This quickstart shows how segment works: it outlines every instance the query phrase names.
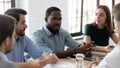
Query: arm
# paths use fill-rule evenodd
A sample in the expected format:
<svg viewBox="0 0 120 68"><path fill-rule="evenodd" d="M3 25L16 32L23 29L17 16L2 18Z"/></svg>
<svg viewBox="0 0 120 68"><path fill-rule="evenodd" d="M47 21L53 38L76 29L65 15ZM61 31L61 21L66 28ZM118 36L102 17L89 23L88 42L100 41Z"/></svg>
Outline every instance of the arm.
<svg viewBox="0 0 120 68"><path fill-rule="evenodd" d="M119 42L119 39L117 35L115 34L117 33L114 33L110 36L111 38L114 42L116 44L120 43ZM106 52L111 52L109 51L113 50L114 46L113 44L111 45L109 45L104 48Z"/></svg>
<svg viewBox="0 0 120 68"><path fill-rule="evenodd" d="M111 37L115 44L118 44L119 40L118 36L114 33L111 35Z"/></svg>
<svg viewBox="0 0 120 68"><path fill-rule="evenodd" d="M91 44L91 37L89 35L85 35L83 39L83 41L87 44Z"/></svg>
<svg viewBox="0 0 120 68"><path fill-rule="evenodd" d="M92 48L92 49L98 51L103 51L108 52L108 50L111 50L115 47L113 46L105 46L107 47L101 46L99 46L95 45L97 46ZM119 40L119 39L115 33L114 32L111 36L111 37L115 44L118 44Z"/></svg>
<svg viewBox="0 0 120 68"><path fill-rule="evenodd" d="M36 59L30 62L13 62L20 68L43 68L46 64L50 64L50 63L54 64L59 60L54 60L54 57L58 58L54 55L56 54L51 54L46 56L45 56L41 58Z"/></svg>
<svg viewBox="0 0 120 68"><path fill-rule="evenodd" d="M73 56L74 54L76 54L76 53L81 53L82 52L82 49L77 46L80 46L80 44L76 42L76 41L71 37L71 35L66 31L65 30L61 30L62 35L64 36L64 41L63 42L64 42L64 45L66 45L68 47L68 50L65 50L66 51L54 52L59 58L64 58L69 56ZM80 49L80 50L79 49ZM85 49L86 50L86 49ZM79 51L79 52L78 52ZM81 51L81 52L80 52Z"/></svg>
<svg viewBox="0 0 120 68"><path fill-rule="evenodd" d="M45 52L47 52L47 53L52 53L52 52L55 53L59 58L64 58L73 55L74 53L73 53L74 48L76 48L78 44L75 40L72 39L72 37L69 34L68 32L64 32L62 31L62 35L61 35L62 39L63 39L62 41L60 40L62 42L62 46L67 45L68 47L73 49L67 50L67 51L63 51L61 47L61 51L57 51L57 52L55 52L53 51L54 49L53 50L48 47L51 47L52 46L52 44L51 45L47 45L47 44L51 43L50 41L52 40L49 40L49 37L47 37L45 34L42 34L43 32L37 33L37 32L32 35L31 35L31 39L33 40L36 46ZM45 40L48 39L48 40ZM63 40L65 40L63 41ZM47 42L47 41L49 41ZM48 42L50 42L48 43ZM59 43L59 42L58 43Z"/></svg>
<svg viewBox="0 0 120 68"><path fill-rule="evenodd" d="M69 50L65 51L59 52L54 52L58 58L65 58L69 56L73 56L71 55L75 54L73 50Z"/></svg>
<svg viewBox="0 0 120 68"><path fill-rule="evenodd" d="M103 46L99 46L94 44L92 45L95 45L95 47L92 47L92 50L97 51L104 51L102 52L106 51L105 47ZM85 35L84 38L84 42L87 44L92 44L91 42L92 42L91 39L91 37L87 35Z"/></svg>
<svg viewBox="0 0 120 68"><path fill-rule="evenodd" d="M83 45L85 46L80 46L80 47L69 50L68 50L61 52L56 52L55 54L60 58L64 58L70 56L72 56L77 53L82 53L86 55L91 53L91 49L90 46Z"/></svg>
<svg viewBox="0 0 120 68"><path fill-rule="evenodd" d="M48 63L44 60L38 59L35 60L30 62L13 62L20 68L41 68L47 64Z"/></svg>
<svg viewBox="0 0 120 68"><path fill-rule="evenodd" d="M24 49L26 53L28 53L29 56L35 59L43 56L41 55L44 53L41 49L37 48L30 38L26 36L24 37L25 45L25 49Z"/></svg>
<svg viewBox="0 0 120 68"><path fill-rule="evenodd" d="M42 57L43 58L44 57L47 62L50 63L54 64L55 63L59 60L58 59L55 54L47 54L41 50L41 49L36 47L32 41L28 38L26 39L27 41L26 42L27 44L25 48L25 50L29 55L35 59L38 58ZM45 53L45 57L44 55Z"/></svg>
<svg viewBox="0 0 120 68"><path fill-rule="evenodd" d="M91 62L88 67L89 68L99 68L96 66L98 66L100 62L99 58L95 59L97 60Z"/></svg>
<svg viewBox="0 0 120 68"><path fill-rule="evenodd" d="M94 51L105 52L106 52L105 46L100 46L96 45L95 47L92 47L93 52Z"/></svg>
<svg viewBox="0 0 120 68"><path fill-rule="evenodd" d="M93 41L92 43L91 37L92 33L91 32L93 31L92 27L94 26L91 26L87 24L86 23L85 28L84 35L83 42L87 44L95 43Z"/></svg>
<svg viewBox="0 0 120 68"><path fill-rule="evenodd" d="M31 35L31 38L37 47L39 47L41 50L43 50L44 52L46 52L46 53L55 53L57 55L57 57L59 57L59 58L64 58L64 57L70 56L70 55L73 55L73 51L72 50L69 50L69 51L60 51L60 52L54 52L52 49L50 49L50 47L52 48L53 45L52 44L51 45L46 45L52 42L52 41L49 39L49 37L46 36L46 34L41 34L45 32L41 32L39 33L39 32L34 33ZM64 42L63 42L63 45L64 45ZM46 40L47 38L48 40ZM47 41L49 41L47 42ZM50 42L48 43L48 42ZM63 35L64 36L64 35ZM45 39L45 40L44 39ZM63 40L62 40L63 41ZM56 44L57 45L57 44ZM53 48L54 49L54 48Z"/></svg>

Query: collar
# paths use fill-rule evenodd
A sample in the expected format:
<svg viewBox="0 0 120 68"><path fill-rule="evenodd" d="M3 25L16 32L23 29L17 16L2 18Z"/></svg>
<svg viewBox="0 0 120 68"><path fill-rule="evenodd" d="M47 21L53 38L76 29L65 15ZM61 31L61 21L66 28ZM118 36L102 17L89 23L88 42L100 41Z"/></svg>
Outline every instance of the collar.
<svg viewBox="0 0 120 68"><path fill-rule="evenodd" d="M51 33L46 26L47 25L43 26L44 31L47 36L53 36L55 35ZM55 34L56 35L60 34L59 33L59 32Z"/></svg>
<svg viewBox="0 0 120 68"><path fill-rule="evenodd" d="M8 61L8 60L6 56L6 55L1 52L0 53L1 60L2 59L6 61Z"/></svg>

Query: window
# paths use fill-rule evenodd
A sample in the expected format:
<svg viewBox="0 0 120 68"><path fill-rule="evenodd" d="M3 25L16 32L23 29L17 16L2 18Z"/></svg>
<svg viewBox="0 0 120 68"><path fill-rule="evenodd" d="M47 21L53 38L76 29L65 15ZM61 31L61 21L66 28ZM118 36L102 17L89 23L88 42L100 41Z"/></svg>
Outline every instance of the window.
<svg viewBox="0 0 120 68"><path fill-rule="evenodd" d="M112 9L112 0L100 0L100 5L104 5L108 6L111 11Z"/></svg>
<svg viewBox="0 0 120 68"><path fill-rule="evenodd" d="M91 23L94 22L95 16L95 11L98 5L105 5L109 7L110 11L112 10L112 7L114 4L115 1L115 4L119 2L120 2L119 0L69 0L69 11L68 9L69 15L68 13L69 17L68 15L69 19L68 17L69 21L68 20L69 24L69 32L72 33L73 37L75 33L75 36L79 35L83 33L84 33L84 28L85 24Z"/></svg>
<svg viewBox="0 0 120 68"><path fill-rule="evenodd" d="M86 24L94 22L95 14L96 7L97 5L97 1L95 0L84 0L83 5L83 22L82 20L83 25L82 29L84 33L84 28L85 24Z"/></svg>
<svg viewBox="0 0 120 68"><path fill-rule="evenodd" d="M7 9L11 8L12 4L11 6L11 1L15 1L13 0L0 0L0 14L3 14Z"/></svg>
<svg viewBox="0 0 120 68"><path fill-rule="evenodd" d="M25 4L27 3L25 2L26 0L21 0L23 1L20 3L20 7L25 8L26 8L27 5L27 7L28 12L29 28L28 33L31 34L32 32L40 27L41 27L45 24L44 17L45 14L44 14L47 8L51 6L55 6L61 9L62 13L62 18L63 16L62 20L63 18L62 23L63 23L62 26L65 30L69 31L69 34L70 32L72 36L76 36L80 35L84 32L84 28L85 24L94 22L95 16L95 12L98 4L99 5L107 5L110 9L111 10L114 3L116 3L120 2L119 0L63 0L65 1L57 0L43 0L45 1L41 0L27 0L27 1L28 3L29 4ZM35 4L39 5L38 6L34 5ZM35 9L37 10L32 10ZM32 2L33 4L31 4Z"/></svg>
<svg viewBox="0 0 120 68"><path fill-rule="evenodd" d="M120 0L115 0L115 4L120 3Z"/></svg>
<svg viewBox="0 0 120 68"><path fill-rule="evenodd" d="M69 15L68 13L69 17L68 15L69 19L69 22L68 20L69 24L69 32L72 33L73 36L80 35L83 33L84 29L84 25L88 23L90 23L94 21L93 18L94 20L94 12L96 8L97 3L96 5L97 2L94 0L69 0L69 11L68 9Z"/></svg>
<svg viewBox="0 0 120 68"><path fill-rule="evenodd" d="M68 14L69 30L69 32L72 33L80 32L80 30L81 24L80 26L81 18L81 1L83 0L69 0Z"/></svg>

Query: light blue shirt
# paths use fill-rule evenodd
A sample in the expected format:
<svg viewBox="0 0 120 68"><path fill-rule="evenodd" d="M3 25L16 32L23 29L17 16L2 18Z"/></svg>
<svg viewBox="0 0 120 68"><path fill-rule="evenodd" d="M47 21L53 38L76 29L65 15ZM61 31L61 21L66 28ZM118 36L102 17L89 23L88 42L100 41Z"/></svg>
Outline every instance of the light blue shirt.
<svg viewBox="0 0 120 68"><path fill-rule="evenodd" d="M16 41L14 47L10 53L8 54L7 55L7 56L10 61L19 62L24 62L24 52L27 52L29 56L30 56L35 59L36 58L41 57L43 53L41 50L35 47L33 42L26 36L21 36L23 37L19 37Z"/></svg>
<svg viewBox="0 0 120 68"><path fill-rule="evenodd" d="M58 33L54 35L48 30L46 26L44 26L39 30L38 30L31 34L30 38L31 38L37 47L44 51L48 53L55 52L59 52L64 51L65 47L66 46L70 48L75 48L79 45L76 41L72 39L71 35L66 31L61 28L60 29Z"/></svg>

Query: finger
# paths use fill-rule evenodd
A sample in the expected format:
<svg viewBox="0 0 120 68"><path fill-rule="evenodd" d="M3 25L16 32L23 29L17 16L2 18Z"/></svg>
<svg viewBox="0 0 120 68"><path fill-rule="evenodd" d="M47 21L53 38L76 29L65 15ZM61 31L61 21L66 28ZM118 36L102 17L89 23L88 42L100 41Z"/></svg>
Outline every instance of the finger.
<svg viewBox="0 0 120 68"><path fill-rule="evenodd" d="M97 65L99 64L100 60L97 56L95 61Z"/></svg>
<svg viewBox="0 0 120 68"><path fill-rule="evenodd" d="M97 62L93 61L89 64L90 65L87 67L92 68L92 66Z"/></svg>
<svg viewBox="0 0 120 68"><path fill-rule="evenodd" d="M58 63L58 58L53 52L51 55L50 53L49 59L50 63L55 64L57 61Z"/></svg>
<svg viewBox="0 0 120 68"><path fill-rule="evenodd" d="M53 58L54 62L52 63L57 63L58 61L58 57L54 54L53 53Z"/></svg>

